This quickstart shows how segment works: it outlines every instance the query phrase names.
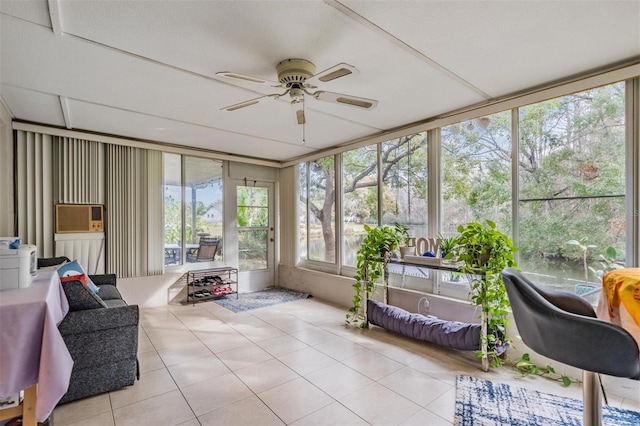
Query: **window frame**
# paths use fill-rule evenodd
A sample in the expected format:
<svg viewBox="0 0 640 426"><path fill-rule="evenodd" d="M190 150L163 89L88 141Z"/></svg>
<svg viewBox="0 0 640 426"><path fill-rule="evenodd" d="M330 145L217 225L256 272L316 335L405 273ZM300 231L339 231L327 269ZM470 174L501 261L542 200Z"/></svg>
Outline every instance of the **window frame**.
<svg viewBox="0 0 640 426"><path fill-rule="evenodd" d="M440 231L441 213L441 128L459 121L463 121L497 113L511 113L511 226L514 242L518 247L519 239L519 197L518 158L520 147L519 108L539 102L624 81L626 91L625 120L626 124L625 137L626 178L625 195L627 209L627 254L626 259L627 267L640 266L640 171L640 107L640 77L617 79L610 76L619 77L620 73L613 72L588 78L590 85L586 85L585 80L540 90L534 94L498 102L488 106L434 120L428 124L428 202L429 232L435 235ZM355 268L342 265L342 256L337 256L335 265L330 265L305 259L297 259L298 266L329 273L351 277L355 272ZM339 171L342 153L364 145L377 145L380 153L381 144L394 138L390 136L378 136L365 142L345 146L340 152L331 154L334 158L336 166L334 170L336 186L341 178ZM336 240L342 240L343 230L342 191L336 191ZM396 137L400 134L417 133L415 127L392 133ZM380 165L380 158L378 164L378 189L382 192ZM378 202L379 214L379 222L382 217L382 205ZM500 105L509 107L500 109Z"/></svg>

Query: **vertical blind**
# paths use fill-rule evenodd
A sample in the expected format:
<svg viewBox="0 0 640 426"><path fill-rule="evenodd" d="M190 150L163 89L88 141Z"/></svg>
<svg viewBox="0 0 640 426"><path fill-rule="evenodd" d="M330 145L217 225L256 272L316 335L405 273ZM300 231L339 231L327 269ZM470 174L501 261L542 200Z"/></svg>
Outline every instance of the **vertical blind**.
<svg viewBox="0 0 640 426"><path fill-rule="evenodd" d="M108 219L107 238L107 269L121 277L131 277L162 274L163 267L162 210L162 157L160 153L143 149L116 145L107 145L106 154L106 202Z"/></svg>
<svg viewBox="0 0 640 426"><path fill-rule="evenodd" d="M15 152L16 162L16 172L17 228L18 236L22 238L23 243L37 245L37 257L52 257L54 253L53 238L54 226L53 167L52 163L53 137L49 135L25 131L16 131L16 148Z"/></svg>
<svg viewBox="0 0 640 426"><path fill-rule="evenodd" d="M162 274L164 261L163 230L163 187L162 152L102 143L93 141L55 136L27 131L16 130L16 180L17 230L24 243L37 245L39 257L54 257L54 211L56 203L77 203L104 204L106 208L105 222L107 241L107 272L114 273L123 278L130 277Z"/></svg>
<svg viewBox="0 0 640 426"><path fill-rule="evenodd" d="M104 147L102 143L74 138L62 137L54 137L54 153L53 162L56 166L54 173L54 185L57 203L104 204Z"/></svg>

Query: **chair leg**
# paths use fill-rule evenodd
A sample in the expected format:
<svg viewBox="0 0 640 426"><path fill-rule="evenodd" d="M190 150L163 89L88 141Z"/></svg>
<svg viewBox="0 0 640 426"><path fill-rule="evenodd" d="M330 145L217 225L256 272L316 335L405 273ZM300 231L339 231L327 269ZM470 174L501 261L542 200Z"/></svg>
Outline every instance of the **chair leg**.
<svg viewBox="0 0 640 426"><path fill-rule="evenodd" d="M597 373L584 370L583 373L583 426L602 426L602 393L600 387Z"/></svg>

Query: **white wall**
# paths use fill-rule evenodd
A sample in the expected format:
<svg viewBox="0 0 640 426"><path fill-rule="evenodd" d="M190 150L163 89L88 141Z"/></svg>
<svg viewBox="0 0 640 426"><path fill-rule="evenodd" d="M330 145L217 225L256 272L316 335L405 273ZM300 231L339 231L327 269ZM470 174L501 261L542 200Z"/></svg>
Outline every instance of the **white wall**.
<svg viewBox="0 0 640 426"><path fill-rule="evenodd" d="M185 286L187 280L182 278L185 273L179 272L168 272L160 276L154 276L130 278L118 278L117 287L125 300L130 304L135 304L143 308L159 306L165 306L169 303L179 303L186 299Z"/></svg>
<svg viewBox="0 0 640 426"><path fill-rule="evenodd" d="M16 232L14 226L14 207L13 202L14 198L13 175L14 177L13 158L13 134L11 125L12 121L11 115L0 101L0 236L15 236Z"/></svg>

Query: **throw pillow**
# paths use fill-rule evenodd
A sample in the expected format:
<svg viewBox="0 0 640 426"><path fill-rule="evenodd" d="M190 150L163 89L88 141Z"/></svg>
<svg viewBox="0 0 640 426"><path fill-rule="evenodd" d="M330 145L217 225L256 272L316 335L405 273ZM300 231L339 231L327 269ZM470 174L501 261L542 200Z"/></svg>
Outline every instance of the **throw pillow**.
<svg viewBox="0 0 640 426"><path fill-rule="evenodd" d="M87 275L86 274L83 274L79 275L75 275L60 277L60 281L63 283L71 281L79 281L83 284L88 288L90 288Z"/></svg>
<svg viewBox="0 0 640 426"><path fill-rule="evenodd" d="M107 306L103 300L98 295L94 293L86 286L76 279L62 282L63 289L69 305L69 310L70 312L82 310L93 309L106 308Z"/></svg>
<svg viewBox="0 0 640 426"><path fill-rule="evenodd" d="M85 277L85 281L78 279L82 282L92 291L97 294L99 289L88 277L86 273L82 267L76 259L74 261L66 264L60 267L57 271L61 278L73 276L84 275Z"/></svg>

